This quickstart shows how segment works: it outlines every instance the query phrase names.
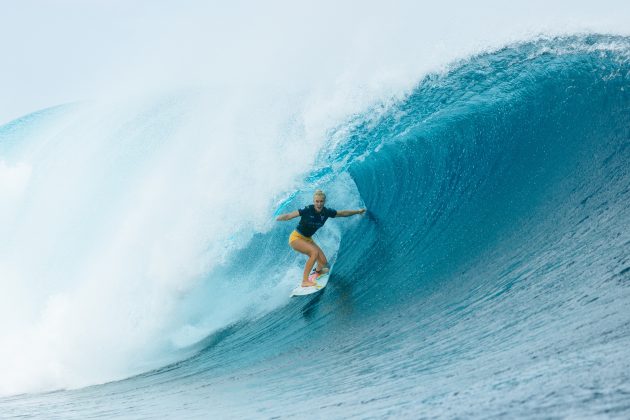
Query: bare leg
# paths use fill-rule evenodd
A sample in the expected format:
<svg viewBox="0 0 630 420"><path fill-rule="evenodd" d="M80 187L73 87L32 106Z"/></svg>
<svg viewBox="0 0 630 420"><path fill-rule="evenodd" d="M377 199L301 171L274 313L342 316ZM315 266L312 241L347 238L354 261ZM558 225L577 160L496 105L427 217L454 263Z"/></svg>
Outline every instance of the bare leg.
<svg viewBox="0 0 630 420"><path fill-rule="evenodd" d="M329 271L328 266L328 262L326 257L323 251L322 251L320 247L315 244L315 248L316 247L318 251L317 266L318 271L322 273L322 274L325 273Z"/></svg>
<svg viewBox="0 0 630 420"><path fill-rule="evenodd" d="M302 286L305 287L313 286L317 283L309 281L308 277L316 261L318 261L320 257L319 247L312 243L306 241L302 239L297 239L292 241L290 245L293 249L309 257L305 266L303 274Z"/></svg>

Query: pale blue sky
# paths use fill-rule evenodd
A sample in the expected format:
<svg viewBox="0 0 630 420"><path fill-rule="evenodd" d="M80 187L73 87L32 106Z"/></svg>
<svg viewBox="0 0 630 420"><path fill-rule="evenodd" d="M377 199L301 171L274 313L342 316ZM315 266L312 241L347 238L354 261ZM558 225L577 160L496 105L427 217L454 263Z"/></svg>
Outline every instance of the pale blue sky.
<svg viewBox="0 0 630 420"><path fill-rule="evenodd" d="M533 37L541 33L602 32L630 35L630 4L627 0L573 1L524 1L510 2L491 0L477 2L359 1L266 1L207 2L203 1L40 0L0 0L0 49L3 59L0 68L0 124L27 113L60 103L95 98L116 92L124 96L126 91L201 85L222 86L240 86L251 84L289 85L300 88L341 79L358 83L389 83L397 87L429 70L484 48L498 47L506 42Z"/></svg>

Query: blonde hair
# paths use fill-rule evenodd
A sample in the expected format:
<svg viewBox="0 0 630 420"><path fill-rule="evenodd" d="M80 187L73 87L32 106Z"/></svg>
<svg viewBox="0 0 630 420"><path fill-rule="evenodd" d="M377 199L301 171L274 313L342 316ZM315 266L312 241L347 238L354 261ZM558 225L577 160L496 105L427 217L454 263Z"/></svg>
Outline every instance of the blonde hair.
<svg viewBox="0 0 630 420"><path fill-rule="evenodd" d="M314 192L313 197L314 198L318 196L324 198L322 199L326 200L326 194L321 190L319 189Z"/></svg>

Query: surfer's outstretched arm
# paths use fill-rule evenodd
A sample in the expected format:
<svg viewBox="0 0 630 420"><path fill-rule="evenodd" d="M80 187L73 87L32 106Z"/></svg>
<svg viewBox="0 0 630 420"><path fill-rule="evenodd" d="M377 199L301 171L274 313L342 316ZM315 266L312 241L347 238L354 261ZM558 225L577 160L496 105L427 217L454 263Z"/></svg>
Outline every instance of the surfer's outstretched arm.
<svg viewBox="0 0 630 420"><path fill-rule="evenodd" d="M337 211L336 217L347 217L359 214L363 214L367 211L364 207L363 209L353 210L341 210Z"/></svg>
<svg viewBox="0 0 630 420"><path fill-rule="evenodd" d="M296 210L295 211L288 213L279 215L276 219L276 221L286 221L290 220L299 216L299 212Z"/></svg>

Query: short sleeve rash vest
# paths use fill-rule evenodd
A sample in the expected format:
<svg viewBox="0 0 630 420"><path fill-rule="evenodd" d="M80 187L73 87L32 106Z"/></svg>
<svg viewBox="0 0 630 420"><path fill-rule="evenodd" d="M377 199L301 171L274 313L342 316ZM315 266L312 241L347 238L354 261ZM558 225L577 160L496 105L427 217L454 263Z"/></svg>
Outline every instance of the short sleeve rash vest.
<svg viewBox="0 0 630 420"><path fill-rule="evenodd" d="M300 221L296 229L299 233L307 237L311 237L318 229L322 227L328 218L335 218L337 214L337 210L330 209L325 207L319 213L315 210L314 205L310 205L302 209L298 210L299 214L301 217Z"/></svg>

